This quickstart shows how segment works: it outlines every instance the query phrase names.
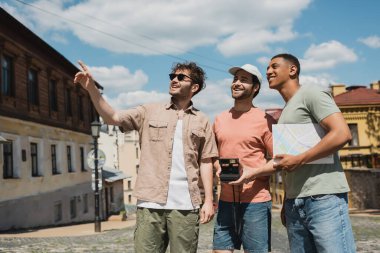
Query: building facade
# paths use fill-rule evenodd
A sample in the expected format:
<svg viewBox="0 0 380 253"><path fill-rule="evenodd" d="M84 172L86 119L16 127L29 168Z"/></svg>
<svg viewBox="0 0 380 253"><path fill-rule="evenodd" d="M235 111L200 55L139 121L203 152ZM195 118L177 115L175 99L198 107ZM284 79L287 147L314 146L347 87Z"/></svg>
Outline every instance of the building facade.
<svg viewBox="0 0 380 253"><path fill-rule="evenodd" d="M370 87L364 86L351 86L347 87L343 84L331 86L333 96L336 103L339 107L350 129L352 136L352 140L344 147L339 152L341 159L342 165L346 168L362 167L369 168L380 168L380 96L379 81L370 84Z"/></svg>
<svg viewBox="0 0 380 253"><path fill-rule="evenodd" d="M102 124L99 141L99 148L106 156L105 163L102 169L103 182L102 191L102 195L101 195L104 217L108 217L111 215L118 214L125 209L124 190L124 186L131 178L124 173L120 166L120 159L123 159L123 154L120 154L120 147L124 145L124 134L115 126L104 124Z"/></svg>
<svg viewBox="0 0 380 253"><path fill-rule="evenodd" d="M133 197L133 191L137 176L140 164L140 152L139 133L136 131L129 131L124 133L124 140L122 145L120 145L120 161L119 159L121 169L127 177L124 181L124 200L127 206L130 205L136 205L137 199Z"/></svg>
<svg viewBox="0 0 380 253"><path fill-rule="evenodd" d="M371 83L369 86L346 86L342 84L331 86L333 97L342 112L351 132L352 140L339 151L340 159L345 171L346 177L350 186L349 199L349 207L360 209L376 209L380 208L380 191L379 187L380 183L380 89L379 87L380 81Z"/></svg>
<svg viewBox="0 0 380 253"><path fill-rule="evenodd" d="M0 167L2 171L0 178L0 230L16 229L33 227L57 225L94 220L94 204L93 192L91 188L91 171L86 164L86 155L90 151L92 139L90 129L90 123L98 117L87 92L77 85L73 85L73 78L78 69L63 56L6 12L0 7L0 58L1 62L0 77L0 135L7 140L0 145Z"/></svg>

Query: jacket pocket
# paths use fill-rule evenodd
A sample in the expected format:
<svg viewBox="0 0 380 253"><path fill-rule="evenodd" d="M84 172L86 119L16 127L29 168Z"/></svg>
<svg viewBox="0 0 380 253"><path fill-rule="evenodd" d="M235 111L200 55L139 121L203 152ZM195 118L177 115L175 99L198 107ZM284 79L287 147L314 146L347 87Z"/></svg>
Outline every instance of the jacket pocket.
<svg viewBox="0 0 380 253"><path fill-rule="evenodd" d="M200 146L204 140L205 138L205 134L203 130L201 129L191 129L191 139L192 145L194 150L198 150Z"/></svg>
<svg viewBox="0 0 380 253"><path fill-rule="evenodd" d="M153 121L153 120L148 122L149 124L149 137L150 141L162 141L167 133L168 122L158 121Z"/></svg>

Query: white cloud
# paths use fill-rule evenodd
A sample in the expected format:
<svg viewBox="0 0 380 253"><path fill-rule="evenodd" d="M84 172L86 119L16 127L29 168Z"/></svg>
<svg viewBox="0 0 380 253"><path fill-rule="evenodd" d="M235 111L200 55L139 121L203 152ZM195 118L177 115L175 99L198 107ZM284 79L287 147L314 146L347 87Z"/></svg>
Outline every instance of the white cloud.
<svg viewBox="0 0 380 253"><path fill-rule="evenodd" d="M329 88L330 84L335 83L330 76L326 74L322 74L318 76L304 75L301 74L300 78L300 82L302 85L309 86L320 86L325 88Z"/></svg>
<svg viewBox="0 0 380 253"><path fill-rule="evenodd" d="M28 15L24 15L21 11L20 13L20 8L17 7L6 2L2 2L4 1L0 2L1 8L5 9L8 13L24 24L28 24L28 28L33 30L34 26L33 23L30 22L29 17Z"/></svg>
<svg viewBox="0 0 380 253"><path fill-rule="evenodd" d="M269 88L269 83L268 85L267 81L263 81L260 91L256 98L254 100L254 105L258 107L263 109L276 108L281 108L285 105L284 104L283 100L280 94L275 90Z"/></svg>
<svg viewBox="0 0 380 253"><path fill-rule="evenodd" d="M264 66L267 66L269 64L270 60L270 58L268 57L259 57L257 60L257 62Z"/></svg>
<svg viewBox="0 0 380 253"><path fill-rule="evenodd" d="M199 46L216 45L222 54L229 56L268 51L272 42L285 42L293 39L298 35L293 29L293 23L303 10L310 4L311 0L290 0L276 1L272 0L262 1L243 0L233 4L228 0L219 0L217 4L212 0L196 0L190 1L170 0L150 1L146 0L138 1L131 1L115 0L111 2L107 1L91 0L80 2L68 0L64 1L57 1L39 0L31 3L44 11L18 4L18 9L12 9L22 16L40 32L54 31L63 33L70 31L84 42L95 47L104 48L110 51L119 53L154 54L178 54L186 52ZM45 12L56 13L52 15Z"/></svg>
<svg viewBox="0 0 380 253"><path fill-rule="evenodd" d="M115 98L111 98L106 96L104 96L106 100L110 103L110 105L116 109L126 109L137 106L138 105L149 103L162 102L168 102L170 97L168 93L162 93L155 91L132 91L134 92L129 92L121 93L116 97Z"/></svg>
<svg viewBox="0 0 380 253"><path fill-rule="evenodd" d="M53 33L51 36L52 40L56 42L58 42L62 44L68 44L69 42L66 37L62 34L58 33Z"/></svg>
<svg viewBox="0 0 380 253"><path fill-rule="evenodd" d="M285 42L294 39L297 35L290 29L293 27L287 26L281 26L275 31L259 29L252 29L235 33L219 43L217 47L222 54L226 56L231 56L247 54L263 52L270 52L271 50L269 46L270 43Z"/></svg>
<svg viewBox="0 0 380 253"><path fill-rule="evenodd" d="M304 55L304 59L300 59L301 67L301 71L311 71L316 70L327 69L335 66L341 63L348 63L357 61L358 57L355 53L354 50L349 48L338 41L333 40L331 41L322 43L318 45L312 44L306 51Z"/></svg>
<svg viewBox="0 0 380 253"><path fill-rule="evenodd" d="M104 87L106 94L118 94L124 92L132 91L136 91L142 89L144 85L148 82L149 78L142 70L138 70L133 73L131 73L129 69L123 66L116 65L109 68L107 67L99 67L89 66L89 69L92 74L94 79L100 84Z"/></svg>
<svg viewBox="0 0 380 253"><path fill-rule="evenodd" d="M216 115L217 115L223 111L228 109L232 107L233 103L233 99L231 97L230 89L230 85L233 80L229 78L213 82L207 82L206 89L194 96L193 100L195 107L199 109L208 115L210 120L213 121Z"/></svg>
<svg viewBox="0 0 380 253"><path fill-rule="evenodd" d="M380 48L380 37L375 35L372 36L371 36L364 38L359 38L358 41L368 46L368 47L375 48L375 49Z"/></svg>

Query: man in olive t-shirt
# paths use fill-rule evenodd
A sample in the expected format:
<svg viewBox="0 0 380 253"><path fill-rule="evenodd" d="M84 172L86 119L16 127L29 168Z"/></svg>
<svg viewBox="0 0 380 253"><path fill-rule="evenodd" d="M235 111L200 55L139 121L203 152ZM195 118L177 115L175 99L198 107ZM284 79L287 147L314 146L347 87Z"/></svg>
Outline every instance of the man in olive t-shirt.
<svg viewBox="0 0 380 253"><path fill-rule="evenodd" d="M275 158L280 161L274 164L274 168L285 170L285 186L286 198L282 212L283 222L287 229L291 252L332 252L336 253L343 252L356 252L355 245L348 212L347 199L347 193L349 189L337 152L342 147L351 139L350 131L339 109L329 93L316 87L304 87L299 84L300 65L297 58L289 54L280 54L273 57L267 68L267 77L270 89L276 89L281 95L286 103L278 123L285 124L302 124L317 123L325 130L326 134L319 143L305 152L298 155L279 154ZM308 164L311 162L332 154L334 155L334 164Z"/></svg>

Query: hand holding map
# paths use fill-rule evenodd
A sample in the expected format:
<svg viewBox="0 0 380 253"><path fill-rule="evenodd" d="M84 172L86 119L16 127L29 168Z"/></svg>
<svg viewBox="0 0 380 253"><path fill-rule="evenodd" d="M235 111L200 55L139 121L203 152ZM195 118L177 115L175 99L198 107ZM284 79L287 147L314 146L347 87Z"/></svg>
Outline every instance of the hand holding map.
<svg viewBox="0 0 380 253"><path fill-rule="evenodd" d="M273 125L273 156L280 154L297 155L302 153L308 150L313 147L318 143L319 143L325 134L324 129L318 124L309 123L311 124L279 124ZM335 162L332 154L323 158L310 162L310 164L331 164Z"/></svg>

